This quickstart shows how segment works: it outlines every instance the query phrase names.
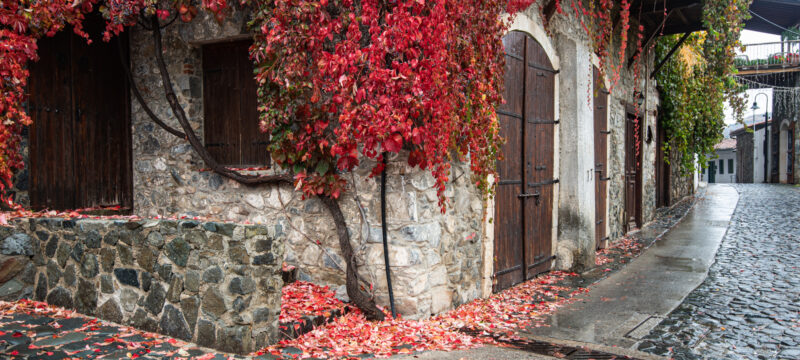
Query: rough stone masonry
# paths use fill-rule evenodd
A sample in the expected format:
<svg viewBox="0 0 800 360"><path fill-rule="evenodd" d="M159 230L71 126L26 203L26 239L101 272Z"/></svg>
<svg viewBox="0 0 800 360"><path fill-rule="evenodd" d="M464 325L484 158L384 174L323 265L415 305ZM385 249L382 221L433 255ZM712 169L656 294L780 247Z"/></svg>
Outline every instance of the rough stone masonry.
<svg viewBox="0 0 800 360"><path fill-rule="evenodd" d="M282 280L280 271L285 235L281 226L248 226L226 223L164 220L77 220L50 218L14 220L11 227L0 227L0 300L14 300L25 297L72 309L84 314L197 343L201 345L232 353L249 353L277 340Z"/></svg>

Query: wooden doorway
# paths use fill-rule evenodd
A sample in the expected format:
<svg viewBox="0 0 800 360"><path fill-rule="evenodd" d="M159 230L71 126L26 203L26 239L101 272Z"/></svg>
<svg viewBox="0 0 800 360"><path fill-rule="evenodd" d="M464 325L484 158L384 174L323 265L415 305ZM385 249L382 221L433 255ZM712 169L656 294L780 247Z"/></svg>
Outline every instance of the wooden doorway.
<svg viewBox="0 0 800 360"><path fill-rule="evenodd" d="M593 73L594 93L594 122L595 166L595 199L596 203L595 216L596 225L595 229L596 249L604 248L608 239L607 234L607 192L609 176L607 151L608 153L608 137L610 133L607 128L608 118L608 92L605 87L599 69L594 66Z"/></svg>
<svg viewBox="0 0 800 360"><path fill-rule="evenodd" d="M495 200L494 281L494 291L500 291L550 269L552 258L552 229L553 189L558 180L554 178L555 104L555 71L540 44L527 34L514 31L503 38L506 55L504 103L497 111L500 120L501 134L507 141L502 150L503 158L497 162L499 179Z"/></svg>
<svg viewBox="0 0 800 360"><path fill-rule="evenodd" d="M107 43L101 39L104 22L98 17L86 21L85 30L92 35L93 44L87 45L86 40L74 35L71 29L65 29L54 37L40 40L38 44L40 60L32 64L28 90L30 94L28 108L33 120L29 133L30 145L30 196L32 208L58 210L120 206L121 211L130 212L133 203L132 192L130 108L127 82L120 57L118 42L122 42L122 49L128 49L127 35L123 34Z"/></svg>
<svg viewBox="0 0 800 360"><path fill-rule="evenodd" d="M717 168L716 161L712 160L710 162L709 160L708 172L709 174L708 179L708 183L715 183L715 177L717 172Z"/></svg>
<svg viewBox="0 0 800 360"><path fill-rule="evenodd" d="M626 159L625 164L625 214L626 232L641 226L642 186L642 149L641 136L639 136L640 128L639 124L641 120L636 118L633 112L629 110L626 119L625 155Z"/></svg>
<svg viewBox="0 0 800 360"><path fill-rule="evenodd" d="M667 160L668 153L664 149L667 140L665 130L659 121L656 128L656 151L655 168L656 176L655 180L656 190L656 205L658 208L663 207L670 206L670 180L671 170L670 165Z"/></svg>

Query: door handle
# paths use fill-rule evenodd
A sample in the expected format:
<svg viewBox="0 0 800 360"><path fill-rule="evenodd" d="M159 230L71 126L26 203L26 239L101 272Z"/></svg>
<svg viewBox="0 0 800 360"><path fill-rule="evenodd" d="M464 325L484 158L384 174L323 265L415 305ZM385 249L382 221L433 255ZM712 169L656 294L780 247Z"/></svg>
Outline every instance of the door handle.
<svg viewBox="0 0 800 360"><path fill-rule="evenodd" d="M540 203L540 197L541 193L540 192L536 192L534 193L527 193L519 194L518 197L519 198L523 199L531 197L534 197L536 201L536 205L539 205Z"/></svg>

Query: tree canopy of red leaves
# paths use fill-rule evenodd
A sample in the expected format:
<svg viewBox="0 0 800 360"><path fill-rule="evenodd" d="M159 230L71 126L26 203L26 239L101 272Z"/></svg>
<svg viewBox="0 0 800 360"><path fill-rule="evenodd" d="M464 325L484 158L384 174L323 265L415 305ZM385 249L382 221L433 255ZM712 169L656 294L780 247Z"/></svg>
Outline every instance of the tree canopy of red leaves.
<svg viewBox="0 0 800 360"><path fill-rule="evenodd" d="M384 154L409 150L408 165L430 170L435 178L441 206L445 209L443 194L449 176L450 162L456 159L469 160L476 185L488 192L488 175L493 174L501 140L495 108L502 102L504 60L502 38L510 22L506 12L523 9L534 1L476 0L404 0L390 1L368 0L286 0L258 2L255 23L261 25L251 54L256 62L263 130L271 134L273 160L296 173L296 186L307 195L326 195L337 197L345 187L341 174L362 165L371 168L373 176L381 171ZM366 162L364 157L378 161Z"/></svg>
<svg viewBox="0 0 800 360"><path fill-rule="evenodd" d="M452 159L469 160L476 184L488 193L487 175L493 174L501 140L495 110L502 100L504 58L501 39L511 19L503 14L526 8L533 0L434 0L368 1L334 0L241 1L256 11L252 24L258 36L251 53L257 65L263 129L271 134L273 157L277 163L293 171L297 187L307 195L327 195L337 198L345 186L340 173L352 170L368 158L382 161L384 154L409 150L408 164L432 171L442 207ZM32 121L24 110L28 62L37 60L36 41L43 36L51 36L69 26L82 36L81 23L86 15L98 9L107 21L105 40L136 23L137 17L155 15L164 20L174 16L189 22L197 13L196 0L66 0L44 1L0 1L0 84L4 92L0 100L0 190L10 186L13 171L23 166L20 154L21 129ZM212 11L221 22L229 5L226 0L201 0L203 10ZM384 165L379 161L371 164L373 175L381 171Z"/></svg>

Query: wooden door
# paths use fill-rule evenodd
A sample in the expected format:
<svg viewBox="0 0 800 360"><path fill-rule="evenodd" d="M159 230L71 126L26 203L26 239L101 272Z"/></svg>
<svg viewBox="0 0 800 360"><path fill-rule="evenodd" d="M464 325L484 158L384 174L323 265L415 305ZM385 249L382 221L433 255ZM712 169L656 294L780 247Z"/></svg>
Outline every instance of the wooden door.
<svg viewBox="0 0 800 360"><path fill-rule="evenodd" d="M131 147L129 95L117 42L122 42L123 49L127 48L126 36L115 38L109 43L102 41L103 20L88 20L84 27L92 36L93 43L88 46L85 40L73 34L71 29L66 29L53 38L45 38L39 42L40 61L31 64L29 107L33 121L30 131L30 164L31 182L30 195L32 208L59 210L118 206L125 211L131 211L132 205Z"/></svg>
<svg viewBox="0 0 800 360"><path fill-rule="evenodd" d="M511 32L504 39L506 56L504 104L498 109L502 136L507 140L502 150L503 158L498 161L499 180L496 194L495 229L494 290L498 291L519 283L549 269L551 264L552 216L554 176L554 132L555 120L554 97L555 73L541 46L529 36L520 32Z"/></svg>
<svg viewBox="0 0 800 360"><path fill-rule="evenodd" d="M715 178L717 170L717 166L715 161L711 160L709 163L708 171L709 175L708 179L708 183L715 183Z"/></svg>
<svg viewBox="0 0 800 360"><path fill-rule="evenodd" d="M632 112L627 114L626 121L626 129L625 154L626 158L625 167L625 198L626 230L629 231L641 225L641 144L638 140L642 137L637 136L639 130L638 122Z"/></svg>
<svg viewBox="0 0 800 360"><path fill-rule="evenodd" d="M593 72L594 90L594 116L595 172L595 198L596 202L595 217L596 224L595 229L596 249L604 248L608 238L606 233L607 209L607 189L610 178L607 162L607 158L608 136L610 133L607 128L608 102L608 92L605 88L599 70L595 67Z"/></svg>

